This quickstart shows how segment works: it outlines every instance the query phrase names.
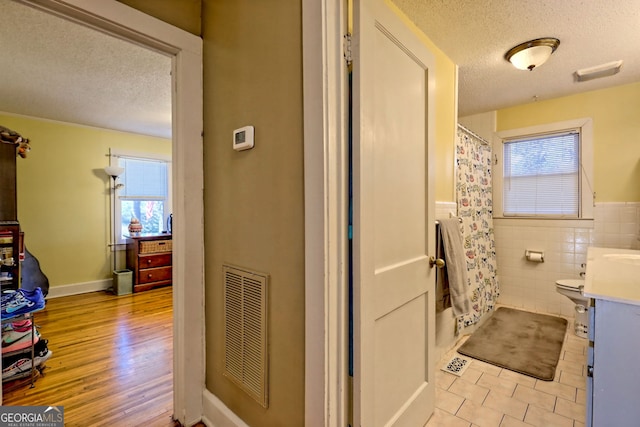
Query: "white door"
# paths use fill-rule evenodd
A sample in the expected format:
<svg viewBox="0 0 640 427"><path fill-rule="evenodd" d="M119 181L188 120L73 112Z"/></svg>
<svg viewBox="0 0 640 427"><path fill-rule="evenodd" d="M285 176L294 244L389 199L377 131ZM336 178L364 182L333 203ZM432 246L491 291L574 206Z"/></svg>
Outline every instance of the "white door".
<svg viewBox="0 0 640 427"><path fill-rule="evenodd" d="M381 0L361 0L354 3L353 62L353 120L354 246L353 257L354 279L354 425L363 427L386 426L422 427L433 412L435 398L433 349L435 328L434 271L430 268L429 255L434 254L434 203L431 159L433 139L433 78L434 60L432 55L400 18Z"/></svg>

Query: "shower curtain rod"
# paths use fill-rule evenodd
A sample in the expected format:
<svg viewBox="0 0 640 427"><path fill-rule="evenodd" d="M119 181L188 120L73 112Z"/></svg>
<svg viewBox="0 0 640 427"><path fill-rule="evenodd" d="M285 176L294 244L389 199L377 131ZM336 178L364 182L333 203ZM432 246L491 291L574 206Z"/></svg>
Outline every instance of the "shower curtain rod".
<svg viewBox="0 0 640 427"><path fill-rule="evenodd" d="M490 146L491 144L486 140L482 137L470 130L464 126L458 123L457 125L458 127L459 128L470 135L480 140L480 141L483 145L487 145Z"/></svg>

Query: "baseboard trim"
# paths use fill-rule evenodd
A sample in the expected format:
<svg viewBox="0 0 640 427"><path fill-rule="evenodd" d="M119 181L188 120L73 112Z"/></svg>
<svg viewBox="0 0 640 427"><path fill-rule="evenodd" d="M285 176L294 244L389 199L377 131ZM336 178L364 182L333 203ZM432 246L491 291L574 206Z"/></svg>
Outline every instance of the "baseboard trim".
<svg viewBox="0 0 640 427"><path fill-rule="evenodd" d="M210 427L250 427L234 413L218 398L205 388L203 394L203 416L202 420L204 424Z"/></svg>
<svg viewBox="0 0 640 427"><path fill-rule="evenodd" d="M99 291L103 291L112 288L113 284L113 279L104 279L95 281L62 285L58 286L50 286L47 298L55 298Z"/></svg>

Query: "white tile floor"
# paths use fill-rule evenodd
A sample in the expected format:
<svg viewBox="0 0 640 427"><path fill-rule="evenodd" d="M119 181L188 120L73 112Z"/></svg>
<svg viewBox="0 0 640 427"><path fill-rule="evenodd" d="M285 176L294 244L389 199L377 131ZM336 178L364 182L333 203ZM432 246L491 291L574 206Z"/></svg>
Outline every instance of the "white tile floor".
<svg viewBox="0 0 640 427"><path fill-rule="evenodd" d="M474 359L461 377L439 370L436 374L436 410L425 427L528 427L532 426L545 427L583 427L585 422L586 386L586 359L588 340L575 336L571 326L565 338L554 381L542 381ZM457 354L453 348L438 364L438 369ZM465 342L463 337L457 346Z"/></svg>

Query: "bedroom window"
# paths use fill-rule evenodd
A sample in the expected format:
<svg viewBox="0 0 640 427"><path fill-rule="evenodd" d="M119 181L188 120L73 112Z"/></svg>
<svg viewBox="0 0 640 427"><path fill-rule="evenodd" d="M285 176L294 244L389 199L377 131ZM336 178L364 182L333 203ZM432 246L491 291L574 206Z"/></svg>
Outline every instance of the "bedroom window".
<svg viewBox="0 0 640 427"><path fill-rule="evenodd" d="M496 196L496 216L515 218L521 217L532 218L576 219L591 218L593 209L592 164L591 120L580 122L561 123L500 133L500 144L495 148L496 160L494 176L499 192Z"/></svg>
<svg viewBox="0 0 640 427"><path fill-rule="evenodd" d="M115 222L118 233L118 243L125 243L125 239L128 234L128 227L133 217L137 218L142 225L142 233L158 234L167 230L167 219L171 212L170 187L170 176L171 164L169 159L163 156L156 156L148 154L143 155L131 155L119 154L114 159L118 165L126 170L118 179L125 186L117 191L115 206L116 215Z"/></svg>

